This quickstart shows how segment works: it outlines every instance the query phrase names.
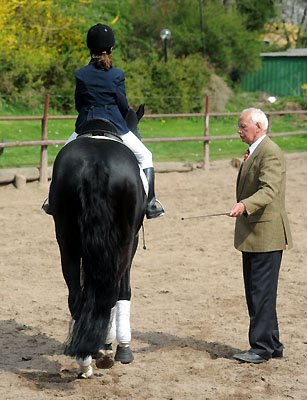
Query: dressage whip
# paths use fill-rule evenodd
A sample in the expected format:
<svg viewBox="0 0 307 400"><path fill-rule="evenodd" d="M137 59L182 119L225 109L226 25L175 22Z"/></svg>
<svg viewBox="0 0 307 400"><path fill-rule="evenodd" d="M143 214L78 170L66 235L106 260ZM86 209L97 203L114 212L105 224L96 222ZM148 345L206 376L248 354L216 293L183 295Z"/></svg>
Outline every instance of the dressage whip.
<svg viewBox="0 0 307 400"><path fill-rule="evenodd" d="M182 216L181 220L191 219L204 218L218 216L228 216L230 215L229 211L228 213L221 213L211 214L199 216L183 217Z"/></svg>

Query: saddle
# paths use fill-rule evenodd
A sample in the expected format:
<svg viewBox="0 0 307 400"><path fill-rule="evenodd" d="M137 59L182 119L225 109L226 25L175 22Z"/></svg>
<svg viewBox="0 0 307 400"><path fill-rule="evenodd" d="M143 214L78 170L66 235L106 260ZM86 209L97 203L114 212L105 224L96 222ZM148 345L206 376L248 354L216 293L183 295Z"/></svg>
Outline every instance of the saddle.
<svg viewBox="0 0 307 400"><path fill-rule="evenodd" d="M77 138L87 137L100 138L105 138L116 141L120 143L125 144L121 138L117 133L116 127L109 121L105 119L101 118L99 119L93 119L88 121L82 126L81 131L77 136ZM139 164L140 171L140 175L146 195L148 195L148 182L146 177Z"/></svg>
<svg viewBox="0 0 307 400"><path fill-rule="evenodd" d="M77 136L77 138L91 137L95 137L100 136L108 138L123 143L123 141L119 135L118 134L115 126L109 121L105 119L101 118L99 119L93 119L88 121L82 126L81 131Z"/></svg>

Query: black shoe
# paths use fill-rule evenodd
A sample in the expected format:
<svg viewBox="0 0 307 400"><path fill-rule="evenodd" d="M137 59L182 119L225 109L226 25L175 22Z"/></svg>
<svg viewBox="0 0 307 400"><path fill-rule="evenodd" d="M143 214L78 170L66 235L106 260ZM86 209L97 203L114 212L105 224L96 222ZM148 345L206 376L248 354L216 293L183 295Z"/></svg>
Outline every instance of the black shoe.
<svg viewBox="0 0 307 400"><path fill-rule="evenodd" d="M243 353L237 354L234 355L233 358L239 361L244 362L258 364L263 363L268 361L250 350L248 351Z"/></svg>

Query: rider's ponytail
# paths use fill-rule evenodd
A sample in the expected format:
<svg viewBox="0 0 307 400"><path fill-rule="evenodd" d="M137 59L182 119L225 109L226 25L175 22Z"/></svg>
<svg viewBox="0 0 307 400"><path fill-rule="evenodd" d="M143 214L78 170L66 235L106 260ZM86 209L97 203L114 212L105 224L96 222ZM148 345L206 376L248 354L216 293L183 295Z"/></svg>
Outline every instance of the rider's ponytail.
<svg viewBox="0 0 307 400"><path fill-rule="evenodd" d="M95 65L98 69L99 68L109 71L108 70L112 68L112 61L109 57L109 55L105 52L104 52L100 55L92 55L92 59L94 59Z"/></svg>

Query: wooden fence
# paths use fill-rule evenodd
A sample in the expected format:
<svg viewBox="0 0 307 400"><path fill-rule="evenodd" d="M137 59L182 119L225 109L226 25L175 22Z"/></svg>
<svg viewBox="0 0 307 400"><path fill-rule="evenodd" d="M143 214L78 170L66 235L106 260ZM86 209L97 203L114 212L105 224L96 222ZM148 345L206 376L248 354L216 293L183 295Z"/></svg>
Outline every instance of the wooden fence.
<svg viewBox="0 0 307 400"><path fill-rule="evenodd" d="M209 117L239 116L241 112L221 113L213 113L209 112L209 97L206 97L205 113L177 114L145 114L142 118L176 118L199 117L204 118L204 132L203 136L166 138L144 138L142 142L173 142L196 141L203 141L204 145L203 150L203 169L209 169L209 146L211 141L235 139L240 139L239 135L214 136L210 136L209 131ZM48 116L50 95L48 93L45 97L44 115L42 117L38 116L20 116L4 117L0 116L0 121L7 120L42 120L42 137L40 141L10 142L4 142L0 143L0 150L6 147L41 146L40 169L39 181L43 184L47 183L48 179L47 171L48 169L47 150L49 145L61 145L65 144L66 140L48 140L47 133L47 124L48 120L72 119L76 119L75 116ZM297 111L271 111L265 112L268 117L269 123L267 134L272 137L298 135L306 135L307 131L298 131L288 132L270 133L271 120L273 115L302 114L307 114L307 110L301 110Z"/></svg>

